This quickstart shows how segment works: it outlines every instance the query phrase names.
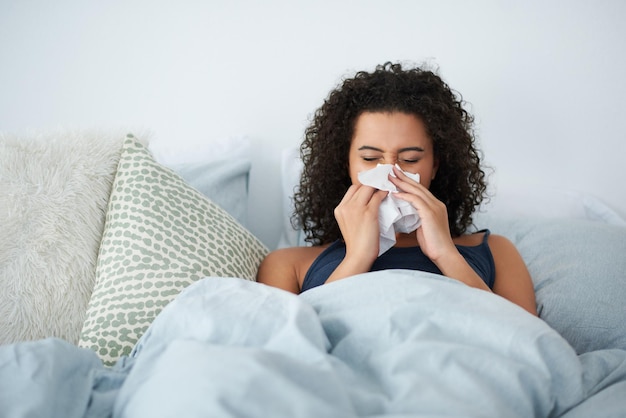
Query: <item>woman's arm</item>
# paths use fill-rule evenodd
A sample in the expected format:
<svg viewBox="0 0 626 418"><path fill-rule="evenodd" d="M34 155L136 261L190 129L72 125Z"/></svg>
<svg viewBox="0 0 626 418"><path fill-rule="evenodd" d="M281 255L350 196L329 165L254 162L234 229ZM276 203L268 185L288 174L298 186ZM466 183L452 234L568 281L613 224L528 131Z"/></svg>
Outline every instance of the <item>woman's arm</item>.
<svg viewBox="0 0 626 418"><path fill-rule="evenodd" d="M493 292L520 306L532 314L537 315L535 294L532 280L527 268L520 254L513 244L506 237L491 234L488 243L492 252L495 264L496 274Z"/></svg>
<svg viewBox="0 0 626 418"><path fill-rule="evenodd" d="M409 202L415 207L422 221L421 227L416 231L417 239L422 250L437 266L444 275L458 280L472 287L491 291L457 250L451 237L448 223L446 206L440 201L425 187L409 178L398 170L394 170L397 177L389 178L402 192L396 194L397 197ZM488 242L493 255L496 269L496 276L493 292L515 303L536 316L536 310L534 292L531 278L521 257L512 243L502 236L490 235Z"/></svg>
<svg viewBox="0 0 626 418"><path fill-rule="evenodd" d="M296 294L300 293L303 281L306 273L318 255L322 253L326 246L314 246L310 247L294 247L275 250L268 254L261 263L258 270L256 280L261 283L282 289Z"/></svg>
<svg viewBox="0 0 626 418"><path fill-rule="evenodd" d="M381 202L387 196L387 192L378 190L368 186L358 185L352 185L348 190L339 204L335 209L334 213L342 234L346 248L346 254L344 258L326 281L326 283L342 279L349 276L369 271L372 265L378 256L379 246L379 228L378 215Z"/></svg>
<svg viewBox="0 0 626 418"><path fill-rule="evenodd" d="M408 202L416 209L421 220L421 225L415 233L419 245L422 251L438 268L445 276L456 279L470 286L491 292L489 288L462 256L456 247L450 232L447 209L446 205L438 199L423 185L410 178L400 171L394 168L395 177L390 175L389 179L400 191L393 196Z"/></svg>

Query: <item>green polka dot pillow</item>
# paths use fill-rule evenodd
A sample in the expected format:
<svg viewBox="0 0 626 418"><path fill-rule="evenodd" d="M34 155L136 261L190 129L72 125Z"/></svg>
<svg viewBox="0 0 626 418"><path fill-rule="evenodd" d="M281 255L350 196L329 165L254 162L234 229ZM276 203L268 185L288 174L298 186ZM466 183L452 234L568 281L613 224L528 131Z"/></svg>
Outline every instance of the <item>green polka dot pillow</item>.
<svg viewBox="0 0 626 418"><path fill-rule="evenodd" d="M269 250L230 215L199 192L185 183L179 175L157 163L145 146L130 134L124 143L108 206L104 230L96 267L96 282L80 337L79 345L96 351L106 365L113 365L122 355L128 355L138 340L161 310L187 286L205 276L233 277L254 280L259 264Z"/></svg>

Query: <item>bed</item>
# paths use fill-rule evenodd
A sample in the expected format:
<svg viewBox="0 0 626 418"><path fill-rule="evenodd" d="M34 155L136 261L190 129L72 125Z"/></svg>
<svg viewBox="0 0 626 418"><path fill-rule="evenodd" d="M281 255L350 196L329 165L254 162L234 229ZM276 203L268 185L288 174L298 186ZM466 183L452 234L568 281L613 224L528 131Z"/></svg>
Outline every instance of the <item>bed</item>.
<svg viewBox="0 0 626 418"><path fill-rule="evenodd" d="M255 271L269 249L248 230L242 203L246 201L249 160L236 164L214 161L199 167L166 166L147 142L134 136L93 139L104 148L77 146L86 143L85 133L60 141L37 139L19 142L47 152L19 151L14 139L3 137L0 143L3 158L13 154L14 162L0 164L3 197L0 229L22 239L4 239L0 252L2 299L0 362L0 406L3 416L103 417L108 416L356 417L449 416L480 417L618 417L626 415L626 226L622 219L596 199L571 197L577 209L548 217L496 209L478 214L474 224L511 238L529 267L536 291L539 319L497 296L431 273L390 270L359 275L295 295L254 282ZM41 181L22 159L25 154L47 156L50 160ZM67 155L67 146L81 157L66 170L50 150L54 141L58 155ZM302 234L286 225L280 245L302 244ZM290 149L283 158L283 173L297 172L297 164ZM284 174L284 206L287 210L295 175ZM96 203L89 216L77 204L88 200ZM48 222L35 224L44 212ZM41 211L28 218L38 203ZM41 168L42 159L28 163ZM51 270L57 280L49 287ZM81 174L81 182L68 182Z"/></svg>

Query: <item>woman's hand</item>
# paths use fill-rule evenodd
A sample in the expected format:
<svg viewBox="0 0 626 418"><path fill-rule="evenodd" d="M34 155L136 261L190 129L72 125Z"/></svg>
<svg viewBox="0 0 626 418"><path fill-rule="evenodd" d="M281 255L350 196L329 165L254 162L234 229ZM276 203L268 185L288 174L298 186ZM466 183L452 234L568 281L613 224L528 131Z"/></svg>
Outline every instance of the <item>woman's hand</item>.
<svg viewBox="0 0 626 418"><path fill-rule="evenodd" d="M410 203L416 209L421 220L421 227L417 229L416 233L418 242L423 253L427 256L436 264L442 259L448 255L458 253L451 236L448 221L447 209L444 203L439 200L423 185L408 177L400 170L396 167L393 167L395 177L390 175L389 180L400 190L393 196Z"/></svg>
<svg viewBox="0 0 626 418"><path fill-rule="evenodd" d="M490 291L488 287L467 262L457 249L451 236L448 221L447 209L444 203L439 200L423 185L411 179L395 167L394 172L397 178L390 177L390 181L400 190L394 196L410 203L415 207L421 219L421 225L416 232L417 239L423 253L430 258L444 275L458 280L470 286Z"/></svg>
<svg viewBox="0 0 626 418"><path fill-rule="evenodd" d="M378 217L380 204L388 192L378 190L368 186L358 185L351 185L339 205L334 209L334 214L339 226L346 245L346 259L352 260L360 265L367 265L364 271L368 271L378 254L379 248L379 224Z"/></svg>

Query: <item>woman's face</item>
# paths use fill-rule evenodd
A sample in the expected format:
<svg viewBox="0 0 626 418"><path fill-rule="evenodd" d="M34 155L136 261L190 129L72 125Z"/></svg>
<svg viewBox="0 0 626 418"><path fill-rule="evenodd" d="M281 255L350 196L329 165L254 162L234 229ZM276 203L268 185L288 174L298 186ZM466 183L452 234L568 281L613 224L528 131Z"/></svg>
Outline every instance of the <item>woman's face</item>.
<svg viewBox="0 0 626 418"><path fill-rule="evenodd" d="M357 118L349 153L349 167L350 177L353 184L359 184L357 173L373 168L378 164L398 164L403 171L414 173L419 173L421 184L428 188L438 168L438 163L435 157L431 139L427 136L425 127L422 121L414 115L398 112L364 112Z"/></svg>

